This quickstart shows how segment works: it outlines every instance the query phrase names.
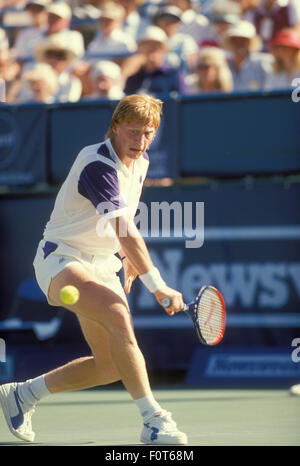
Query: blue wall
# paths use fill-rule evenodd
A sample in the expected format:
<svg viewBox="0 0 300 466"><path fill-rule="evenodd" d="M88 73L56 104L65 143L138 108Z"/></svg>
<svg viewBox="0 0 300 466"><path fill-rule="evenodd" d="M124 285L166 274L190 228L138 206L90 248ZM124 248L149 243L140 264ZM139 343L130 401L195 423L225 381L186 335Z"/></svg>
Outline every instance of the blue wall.
<svg viewBox="0 0 300 466"><path fill-rule="evenodd" d="M152 178L190 176L238 176L248 174L292 173L300 170L300 104L293 103L289 92L257 93L182 97L173 98L161 96L164 101L164 113L160 129L150 151L151 165L148 176ZM1 106L0 111L0 184L21 184L28 185L46 181L56 185L63 181L76 155L84 146L103 140L116 102L106 101L95 101L72 104L48 105Z"/></svg>

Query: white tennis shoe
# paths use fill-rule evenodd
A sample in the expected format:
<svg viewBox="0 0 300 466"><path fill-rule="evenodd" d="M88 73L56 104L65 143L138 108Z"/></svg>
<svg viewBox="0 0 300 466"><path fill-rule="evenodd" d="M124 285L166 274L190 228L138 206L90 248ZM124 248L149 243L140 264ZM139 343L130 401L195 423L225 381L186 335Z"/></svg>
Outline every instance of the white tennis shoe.
<svg viewBox="0 0 300 466"><path fill-rule="evenodd" d="M14 435L20 439L29 442L34 442L35 434L32 429L31 417L34 412L34 407L27 408L19 397L18 390L18 383L9 383L0 386L0 401L6 421L11 432Z"/></svg>
<svg viewBox="0 0 300 466"><path fill-rule="evenodd" d="M161 445L182 445L187 444L187 438L186 434L178 430L176 424L172 418L171 413L164 410L159 413L154 415L145 422L144 421L144 425L141 436L141 442L146 444Z"/></svg>
<svg viewBox="0 0 300 466"><path fill-rule="evenodd" d="M289 391L291 395L293 395L300 396L300 384L296 384L296 385L291 386Z"/></svg>

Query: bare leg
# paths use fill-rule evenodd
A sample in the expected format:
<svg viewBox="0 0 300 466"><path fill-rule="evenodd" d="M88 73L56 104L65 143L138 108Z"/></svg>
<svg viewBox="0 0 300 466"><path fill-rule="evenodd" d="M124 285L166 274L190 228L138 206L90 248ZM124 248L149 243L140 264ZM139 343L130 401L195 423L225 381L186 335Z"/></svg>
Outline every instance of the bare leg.
<svg viewBox="0 0 300 466"><path fill-rule="evenodd" d="M149 381L144 359L136 340L127 303L118 295L106 287L96 283L79 262L65 269L52 280L49 291L49 296L54 303L61 305L59 294L61 288L66 285L73 285L77 287L80 293L79 301L75 305L66 307L77 314L81 323L85 320L92 321L103 327L107 334L107 341L111 357L110 364L113 363L113 370L115 377L120 377L125 387L134 399L142 398L151 392ZM58 392L61 388L72 385L67 381L70 374L70 366L68 365L64 368L58 369L55 377L53 371L44 377L50 392ZM89 362L82 366L82 370L90 369L86 364L92 364Z"/></svg>

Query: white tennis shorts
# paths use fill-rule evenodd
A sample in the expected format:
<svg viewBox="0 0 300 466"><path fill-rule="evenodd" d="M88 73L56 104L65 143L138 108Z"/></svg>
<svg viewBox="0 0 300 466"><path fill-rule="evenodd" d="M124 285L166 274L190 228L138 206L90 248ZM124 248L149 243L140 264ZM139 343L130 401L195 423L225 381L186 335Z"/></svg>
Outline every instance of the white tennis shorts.
<svg viewBox="0 0 300 466"><path fill-rule="evenodd" d="M115 255L97 256L83 253L80 251L63 243L50 240L44 238L39 244L33 264L37 281L41 289L45 295L49 304L56 305L48 299L48 291L52 278L54 277L66 267L75 262L80 262L85 268L94 278L95 282L107 287L116 293L126 301L126 296L122 285L117 273L122 267L122 262Z"/></svg>

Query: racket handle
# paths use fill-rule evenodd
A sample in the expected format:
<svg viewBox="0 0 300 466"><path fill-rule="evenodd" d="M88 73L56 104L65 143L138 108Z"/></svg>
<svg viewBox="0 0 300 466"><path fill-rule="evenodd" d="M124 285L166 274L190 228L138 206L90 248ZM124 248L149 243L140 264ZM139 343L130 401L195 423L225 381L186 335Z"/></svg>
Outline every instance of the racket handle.
<svg viewBox="0 0 300 466"><path fill-rule="evenodd" d="M165 308L168 308L171 304L171 300L169 298L165 298L161 301L161 305ZM184 304L183 309L182 307L181 311L186 311L188 309L188 305Z"/></svg>

